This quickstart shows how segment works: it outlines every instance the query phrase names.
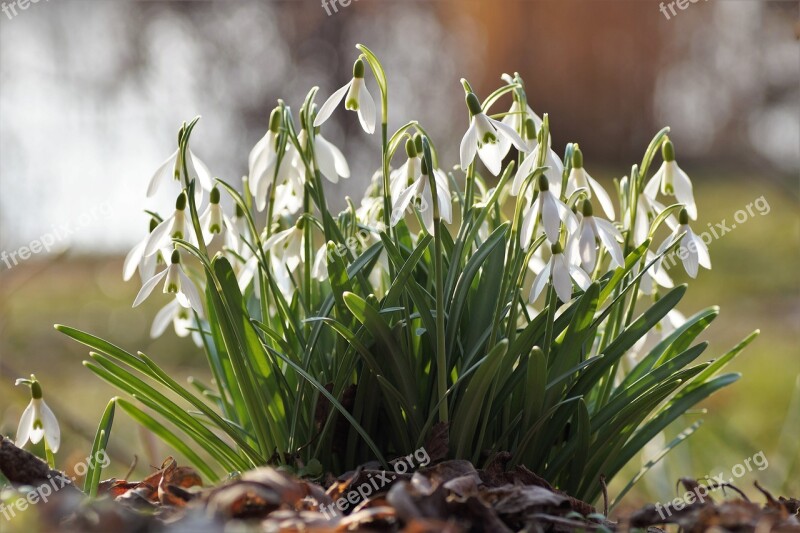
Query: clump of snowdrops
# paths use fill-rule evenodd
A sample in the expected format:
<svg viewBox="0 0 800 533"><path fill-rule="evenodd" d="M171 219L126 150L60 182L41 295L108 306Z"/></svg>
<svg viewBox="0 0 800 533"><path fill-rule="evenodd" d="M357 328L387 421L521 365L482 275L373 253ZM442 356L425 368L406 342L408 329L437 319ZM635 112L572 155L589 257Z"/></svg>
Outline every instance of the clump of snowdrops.
<svg viewBox="0 0 800 533"><path fill-rule="evenodd" d="M93 349L85 366L121 391L105 411L94 447L105 447L117 406L174 448L211 479L264 464L282 464L306 474L344 470L370 460L385 462L448 435L449 456L483 463L500 450L573 495L591 501L600 495L602 475L609 480L650 441L704 398L739 379L719 372L755 335L714 360L698 362L708 343L694 341L719 313L714 306L686 318L675 310L687 286L674 286L661 262L667 254L677 253L690 277L712 267L705 242L690 229L697 212L690 180L677 164L667 128L657 133L638 164L609 191L591 177L578 144L567 143L563 158L551 148L551 123L530 108L520 76L502 75L503 85L482 101L464 79L466 131L461 141L459 165L447 170L424 126L413 120L390 134L387 123L389 96L386 74L374 53L360 45L351 80L318 107L313 87L297 115L282 101L271 113L265 134L249 152L247 176L238 184L215 178L189 147L197 118L179 128L177 148L152 177L146 195L170 194L176 199L174 212L149 214L151 230L126 258L123 277L142 279L135 305L150 297L167 302L152 324L152 336L161 335L171 324L178 335L189 336L206 355L213 381L175 379L144 353L133 354L95 336L62 325L56 328ZM334 214L325 198L339 180L352 177L344 154L324 135L328 118L352 110L367 134L373 134L380 119L381 164L360 202ZM664 447L664 454L699 427L698 419ZM377 106L364 81L369 72L379 90ZM222 209L222 195L230 196L232 209ZM669 237L653 241L661 226Z"/></svg>

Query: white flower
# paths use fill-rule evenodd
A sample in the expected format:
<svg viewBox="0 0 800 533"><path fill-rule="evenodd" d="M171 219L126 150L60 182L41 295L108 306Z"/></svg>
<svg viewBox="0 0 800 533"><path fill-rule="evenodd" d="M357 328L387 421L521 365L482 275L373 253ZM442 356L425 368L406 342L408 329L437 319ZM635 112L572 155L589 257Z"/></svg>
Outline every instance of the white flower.
<svg viewBox="0 0 800 533"><path fill-rule="evenodd" d="M526 112L521 112L521 104L515 99L507 114L501 121L517 132L525 132L524 141L529 150L533 150L537 144L536 133L541 127L543 123L542 119L526 103ZM501 151L504 158L512 145L504 136L501 140L502 146Z"/></svg>
<svg viewBox="0 0 800 533"><path fill-rule="evenodd" d="M280 275L285 272L287 267L290 271L294 271L303 258L303 246L304 238L303 223L309 223L301 218L298 223L287 229L274 234L264 242L264 250L270 252L270 257L274 267L276 267L276 274Z"/></svg>
<svg viewBox="0 0 800 533"><path fill-rule="evenodd" d="M392 207L390 223L394 227L403 217L406 210L413 199L420 212L424 225L429 233L434 233L434 225L433 200L430 188L430 179L423 163L422 172L414 182L397 196ZM440 218L448 223L452 223L452 201L447 176L440 169L434 169L434 180L436 185L438 205Z"/></svg>
<svg viewBox="0 0 800 533"><path fill-rule="evenodd" d="M331 183L338 183L339 177L346 178L350 178L350 168L343 154L337 147L327 140L319 133L315 138L315 153L318 167L322 175L326 177Z"/></svg>
<svg viewBox="0 0 800 533"><path fill-rule="evenodd" d="M144 255L145 249L150 234L148 233L143 239L132 248L126 256L123 266L123 278L126 282L131 279L134 273L138 270L140 277L143 282L150 278L155 272L159 257L157 253L149 256ZM152 232L158 224L157 219L151 219L150 226L150 232Z"/></svg>
<svg viewBox="0 0 800 533"><path fill-rule="evenodd" d="M640 279L640 291L646 295L651 295L654 290L654 283L665 288L670 288L674 287L674 283L668 274L667 274L665 269L659 269L655 270L651 267L645 271ZM647 265L654 260L656 256L652 251L648 250L645 259Z"/></svg>
<svg viewBox="0 0 800 533"><path fill-rule="evenodd" d="M355 63L353 69L353 77L348 83L332 94L322 106L314 121L314 127L318 127L329 118L338 104L345 98L345 109L357 112L360 123L363 129L370 134L374 132L376 120L376 114L375 103L364 82L364 73L365 69L363 60L359 58Z"/></svg>
<svg viewBox="0 0 800 533"><path fill-rule="evenodd" d="M283 217L287 217L296 213L302 208L303 200L301 196L292 184L286 184L277 185L275 193L275 202L273 208L273 220Z"/></svg>
<svg viewBox="0 0 800 533"><path fill-rule="evenodd" d="M22 447L29 441L34 444L39 443L44 436L47 447L54 453L60 448L60 427L54 414L42 398L42 387L33 375L30 380L18 380L17 384L29 384L31 388L31 400L21 416L16 436L16 447Z"/></svg>
<svg viewBox="0 0 800 533"><path fill-rule="evenodd" d="M559 299L563 302L568 302L572 296L572 279L585 291L591 283L591 279L582 268L574 264L565 254L560 244L556 243L551 246L552 255L550 259L536 277L532 285L529 297L529 302L534 302L541 293L547 283L551 282Z"/></svg>
<svg viewBox="0 0 800 533"><path fill-rule="evenodd" d="M140 305L152 292L154 288L162 279L166 278L163 289L164 294L174 294L181 306L185 308L193 308L201 317L203 314L203 309L202 302L199 291L195 285L183 270L180 261L180 255L178 250L173 250L170 264L166 269L150 278L141 288L133 304L133 307Z"/></svg>
<svg viewBox="0 0 800 533"><path fill-rule="evenodd" d="M182 191L176 201L176 208L173 214L159 223L147 238L144 251L144 255L148 257L154 254L159 250L170 246L173 238L177 238L190 240L191 234L191 227L188 221L185 213L187 200L186 193Z"/></svg>
<svg viewBox="0 0 800 533"><path fill-rule="evenodd" d="M570 234L578 230L578 223L577 219L570 209L554 195L549 191L549 183L545 175L540 175L539 180L539 194L527 209L524 215L520 235L520 246L525 249L529 246L534 233L534 228L540 217L548 240L552 243L558 243L561 222L564 222Z"/></svg>
<svg viewBox="0 0 800 533"><path fill-rule="evenodd" d="M581 188L585 190L588 198L596 197L602 208L609 220L615 220L615 212L610 197L600 183L595 180L584 170L582 153L580 149L576 147L573 153L572 158L573 165L568 178L567 187L567 195L568 197L575 191Z"/></svg>
<svg viewBox="0 0 800 533"><path fill-rule="evenodd" d="M180 179L183 169L183 163L180 148L174 152L160 165L151 178L147 190L147 197L151 197L155 194L162 184L170 176L180 183ZM186 163L189 180L196 180L195 194L195 198L198 203L202 193L202 189L211 190L213 185L210 172L205 164L198 158L197 158L187 146L186 151L189 156ZM185 184L181 183L179 187L183 188Z"/></svg>
<svg viewBox="0 0 800 533"><path fill-rule="evenodd" d="M393 201L397 199L401 192L408 187L409 184L415 182L421 174L422 157L416 147L416 142L410 138L405 143L407 159L403 165L390 173L390 196Z"/></svg>
<svg viewBox="0 0 800 533"><path fill-rule="evenodd" d="M203 214L199 218L200 225L203 232L204 242L211 243L215 235L225 232L225 242L235 250L239 250L238 237L238 229L223 211L219 203L220 199L220 194L218 188L214 187L211 192L210 197L210 202Z"/></svg>
<svg viewBox="0 0 800 533"><path fill-rule="evenodd" d="M644 192L650 199L655 199L660 185L662 195L674 195L678 202L682 203L691 219L696 220L697 216L697 210L693 194L692 183L684 171L680 168L675 160L674 148L670 140L666 140L662 146L662 155L664 160L661 166L645 187Z"/></svg>
<svg viewBox="0 0 800 533"><path fill-rule="evenodd" d="M504 137L522 152L528 152L528 147L516 131L508 125L487 116L482 110L481 105L476 95L470 92L465 98L471 115L470 125L461 141L460 148L460 161L461 167L464 171L473 161L477 153L490 172L496 177L500 172L504 155L501 140Z"/></svg>
<svg viewBox="0 0 800 533"><path fill-rule="evenodd" d="M621 233L612 223L607 220L593 216L593 209L589 200L585 200L583 206L583 215L578 230L573 234L569 245L576 246L581 266L588 272L592 272L596 266L597 258L597 244L598 240L610 254L612 265L619 267L624 267L624 260L623 253L618 241L623 241Z"/></svg>
<svg viewBox="0 0 800 533"><path fill-rule="evenodd" d="M550 148L552 138L548 137L548 151L545 157L544 166L548 167L545 174L549 182L550 187L556 195L560 197L562 176L564 168L563 163L555 151ZM515 175L511 191L512 196L518 195L525 181L534 171L542 149L542 145L537 144L530 154L526 157L520 165Z"/></svg>
<svg viewBox="0 0 800 533"><path fill-rule="evenodd" d="M263 210L266 200L267 189L273 178L275 171L274 167L277 162L280 122L281 124L280 110L277 108L272 111L268 130L252 149L248 157L248 181L251 187L251 191L256 201L259 210Z"/></svg>
<svg viewBox="0 0 800 533"><path fill-rule="evenodd" d="M693 278L697 276L699 265L707 269L711 269L710 257L707 247L702 238L694 233L688 224L689 216L686 209L682 209L679 216L679 225L673 233L661 244L656 252L657 256L662 254L668 248L675 243L675 238L680 234L685 232L685 234L681 239L680 245L676 253L681 260L688 275ZM652 267L658 271L663 258Z"/></svg>

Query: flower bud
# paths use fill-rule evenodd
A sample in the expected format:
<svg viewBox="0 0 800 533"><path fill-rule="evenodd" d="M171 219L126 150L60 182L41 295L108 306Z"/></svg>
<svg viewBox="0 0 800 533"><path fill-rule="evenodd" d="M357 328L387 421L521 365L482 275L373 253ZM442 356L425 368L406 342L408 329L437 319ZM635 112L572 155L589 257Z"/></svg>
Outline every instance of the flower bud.
<svg viewBox="0 0 800 533"><path fill-rule="evenodd" d="M582 151L576 146L573 152L572 157L572 167L578 169L583 168L583 160Z"/></svg>
<svg viewBox="0 0 800 533"><path fill-rule="evenodd" d="M363 60L360 58L355 61L353 68L353 78L364 78L365 68Z"/></svg>
<svg viewBox="0 0 800 533"><path fill-rule="evenodd" d="M181 211L185 210L187 201L187 197L185 191L182 191L178 197L176 201L176 210Z"/></svg>
<svg viewBox="0 0 800 533"><path fill-rule="evenodd" d="M533 140L537 140L537 134L535 124L532 118L527 118L525 122L525 131L524 129L525 138Z"/></svg>
<svg viewBox="0 0 800 533"><path fill-rule="evenodd" d="M41 385L37 380L33 379L31 385L31 395L32 399L40 399L43 397Z"/></svg>
<svg viewBox="0 0 800 533"><path fill-rule="evenodd" d="M171 263L174 264L179 264L180 262L180 255L179 250L175 249L172 251L171 258Z"/></svg>
<svg viewBox="0 0 800 533"><path fill-rule="evenodd" d="M670 162L675 160L675 155L674 146L672 142L667 139L662 145L662 156L664 161Z"/></svg>
<svg viewBox="0 0 800 533"><path fill-rule="evenodd" d="M587 198L583 203L582 208L582 213L584 217L593 216L593 207L591 203Z"/></svg>
<svg viewBox="0 0 800 533"><path fill-rule="evenodd" d="M281 122L281 118L280 107L275 107L277 108L273 109L270 115L269 130L274 133L278 133Z"/></svg>
<svg viewBox="0 0 800 533"><path fill-rule="evenodd" d="M482 113L482 108L480 102L475 94L470 92L465 96L466 103L471 115L476 115Z"/></svg>
<svg viewBox="0 0 800 533"><path fill-rule="evenodd" d="M220 200L220 193L217 187L214 187L211 192L210 195L210 203L215 204L219 204Z"/></svg>
<svg viewBox="0 0 800 533"><path fill-rule="evenodd" d="M416 157L418 153L413 139L409 138L406 142L405 147L407 155L409 159Z"/></svg>
<svg viewBox="0 0 800 533"><path fill-rule="evenodd" d="M689 222L689 216L687 210L684 208L682 208L679 214L679 224L684 225L688 224Z"/></svg>
<svg viewBox="0 0 800 533"><path fill-rule="evenodd" d="M423 153L423 149L422 134L418 132L414 135L414 143L417 154L419 154Z"/></svg>

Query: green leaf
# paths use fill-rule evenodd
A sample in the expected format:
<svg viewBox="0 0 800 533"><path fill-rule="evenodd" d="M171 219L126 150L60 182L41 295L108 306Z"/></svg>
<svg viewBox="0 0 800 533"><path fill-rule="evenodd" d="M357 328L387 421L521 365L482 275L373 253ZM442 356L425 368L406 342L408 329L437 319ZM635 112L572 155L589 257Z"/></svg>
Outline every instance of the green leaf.
<svg viewBox="0 0 800 533"><path fill-rule="evenodd" d="M97 460L101 454L106 455L106 451L113 423L116 402L116 398L112 398L107 405L100 420L96 434L93 441L90 457L84 483L84 492L88 494L90 498L96 498L98 487L103 467Z"/></svg>

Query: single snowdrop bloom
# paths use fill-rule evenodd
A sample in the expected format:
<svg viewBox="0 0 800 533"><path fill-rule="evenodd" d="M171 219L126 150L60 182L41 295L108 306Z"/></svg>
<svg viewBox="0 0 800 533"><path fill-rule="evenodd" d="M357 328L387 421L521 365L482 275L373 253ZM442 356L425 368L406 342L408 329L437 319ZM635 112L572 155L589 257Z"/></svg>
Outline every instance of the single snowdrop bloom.
<svg viewBox="0 0 800 533"><path fill-rule="evenodd" d="M615 211L609 195L599 182L594 179L584 170L583 163L583 158L581 150L576 146L572 156L572 168L569 175L567 183L567 197L580 188L585 190L588 198L596 198L609 220L615 220Z"/></svg>
<svg viewBox="0 0 800 533"><path fill-rule="evenodd" d="M283 217L288 217L295 214L302 208L303 200L301 195L297 192L295 187L289 183L277 185L275 193L275 202L273 208L273 221Z"/></svg>
<svg viewBox="0 0 800 533"><path fill-rule="evenodd" d="M179 337L186 337L191 333L191 329L196 327L188 309L184 308L176 299L170 302L160 310L158 312L155 317L151 327L150 334L151 338L156 338L162 335L171 322L174 326L175 332Z"/></svg>
<svg viewBox="0 0 800 533"><path fill-rule="evenodd" d="M219 204L220 200L220 193L217 187L214 187L211 192L209 205L199 219L204 239L207 244L211 243L215 235L225 232L225 242L233 244L233 249L238 249L238 230L230 219L223 211Z"/></svg>
<svg viewBox="0 0 800 533"><path fill-rule="evenodd" d="M324 176L332 183L337 183L340 177L345 179L350 177L350 168L341 150L322 136L318 131L314 138L315 142L315 150L316 162L320 172Z"/></svg>
<svg viewBox="0 0 800 533"><path fill-rule="evenodd" d="M158 168L153 175L150 180L147 191L147 197L153 197L160 187L170 176L180 184L182 190L186 184L180 182L181 175L183 170L183 159L180 146L176 151L171 154ZM186 151L188 157L186 161L186 169L188 173L188 179L196 181L195 194L195 198L198 204L202 195L202 190L210 190L213 186L211 175L207 166L198 158L192 153L187 144Z"/></svg>
<svg viewBox="0 0 800 533"><path fill-rule="evenodd" d="M176 201L176 207L174 213L169 217L163 220L148 236L144 251L144 256L150 256L154 254L159 250L170 246L173 238L184 239L188 240L191 234L191 227L188 221L185 213L187 201L186 191L182 191L179 195Z"/></svg>
<svg viewBox="0 0 800 533"><path fill-rule="evenodd" d="M304 235L303 226L307 221L301 217L294 226L274 234L264 242L264 250L270 252L271 262L281 276L286 269L294 271L301 261L303 248Z"/></svg>
<svg viewBox="0 0 800 533"><path fill-rule="evenodd" d="M318 127L330 118L337 105L345 98L345 109L357 112L360 123L365 132L371 134L375 131L376 115L375 103L364 82L365 67L363 60L360 58L355 61L353 68L353 78L346 84L330 96L320 109L318 114L314 121L314 127Z"/></svg>
<svg viewBox="0 0 800 533"><path fill-rule="evenodd" d="M549 181L545 175L540 175L538 180L539 188L539 193L525 212L520 233L520 245L524 250L529 246L533 237L535 227L540 218L547 238L552 243L558 243L559 237L562 220L565 224L568 232L571 234L578 230L578 222L576 217L569 208L554 195L549 189Z"/></svg>
<svg viewBox="0 0 800 533"><path fill-rule="evenodd" d="M696 221L697 215L697 210L693 194L692 183L684 171L680 168L675 160L675 154L674 147L671 141L667 140L662 144L662 152L663 162L661 166L645 187L644 192L649 198L654 200L660 187L661 194L669 196L674 195L678 202L682 203L691 219Z"/></svg>
<svg viewBox="0 0 800 533"><path fill-rule="evenodd" d="M661 244L656 252L657 256L662 254L668 248L675 243L675 238L682 233L686 232L681 239L680 245L676 253L681 260L688 275L694 279L697 275L699 265L707 269L711 269L711 264L708 249L703 239L694 233L688 224L689 220L689 215L687 209L681 209L679 217L679 225L671 235ZM658 271L663 258L652 267Z"/></svg>
<svg viewBox="0 0 800 533"><path fill-rule="evenodd" d="M563 163L555 151L550 148L551 143L551 139L548 135L548 150L546 154L543 166L548 167L544 174L548 179L550 187L558 197L561 193L561 186L562 176L564 169ZM526 180L537 168L537 163L540 157L540 153L542 149L542 144L537 144L528 156L527 155L520 165L515 175L511 191L512 196L517 196Z"/></svg>
<svg viewBox="0 0 800 533"><path fill-rule="evenodd" d="M608 252L611 258L611 266L624 267L623 253L619 243L623 238L619 230L610 221L593 216L593 206L589 200L584 200L582 208L582 218L578 229L571 237L571 244L577 247L577 253L574 257L580 257L580 264L586 272L593 272L597 262L597 242L601 243Z"/></svg>
<svg viewBox="0 0 800 533"><path fill-rule="evenodd" d="M42 386L32 374L30 379L17 379L16 385L24 384L29 386L31 390L31 400L21 416L16 436L15 445L21 449L28 441L36 445L44 437L46 446L52 453L56 453L60 446L60 429L57 419L52 411L43 400Z"/></svg>
<svg viewBox="0 0 800 533"><path fill-rule="evenodd" d="M529 302L534 302L542 292L547 283L551 282L559 299L563 302L568 302L572 297L572 280L585 291L591 283L590 277L581 267L574 264L565 254L561 244L557 242L551 245L552 254L548 262L535 278L530 291Z"/></svg>
<svg viewBox="0 0 800 533"><path fill-rule="evenodd" d="M201 317L203 314L202 302L199 291L194 283L185 273L181 265L180 254L177 249L172 252L170 264L166 269L149 279L141 288L133 304L133 308L139 306L152 292L155 286L164 279L163 293L175 295L176 299L182 307L194 309Z"/></svg>
<svg viewBox="0 0 800 533"><path fill-rule="evenodd" d="M466 96L466 101L471 117L469 127L462 139L460 146L460 160L461 168L465 171L472 162L477 154L492 174L496 176L501 172L503 156L501 139L505 138L521 152L528 152L528 147L516 131L510 126L500 121L490 118L483 112L480 102L474 93L470 92Z"/></svg>
<svg viewBox="0 0 800 533"><path fill-rule="evenodd" d="M415 139L409 138L405 144L407 159L398 169L391 171L390 176L390 196L394 202L405 188L407 188L409 184L415 182L421 174L421 168L422 158Z"/></svg>
<svg viewBox="0 0 800 533"><path fill-rule="evenodd" d="M417 179L397 196L393 205L390 222L393 227L404 217L406 209L412 204L419 210L424 224L429 234L434 232L433 198L430 188L430 179L424 159L421 164L421 173ZM448 223L452 223L452 200L447 177L440 169L434 169L434 180L436 185L439 214L441 219Z"/></svg>
<svg viewBox="0 0 800 533"><path fill-rule="evenodd" d="M151 218L149 232L143 239L132 248L126 256L123 266L123 278L125 282L132 278L134 273L138 270L140 277L143 282L152 277L155 271L159 258L159 254L153 254L149 256L145 256L145 248L149 238L150 233L157 227L158 222L155 218Z"/></svg>
<svg viewBox="0 0 800 533"><path fill-rule="evenodd" d="M224 247L229 250L239 255L243 255L247 246L244 241L249 232L248 223L245 214L241 207L236 202L234 218L230 219L231 225L224 234Z"/></svg>
<svg viewBox="0 0 800 533"><path fill-rule="evenodd" d="M542 127L543 121L526 103L526 111L523 113L520 103L515 99L507 114L501 121L514 130L521 133L524 141L529 151L535 149L537 142L536 132ZM503 157L510 151L511 144L504 136L501 140Z"/></svg>
<svg viewBox="0 0 800 533"><path fill-rule="evenodd" d="M259 210L263 210L266 201L267 189L272 182L278 157L279 133L281 122L280 108L276 108L271 112L268 132L253 146L248 158L248 181Z"/></svg>

